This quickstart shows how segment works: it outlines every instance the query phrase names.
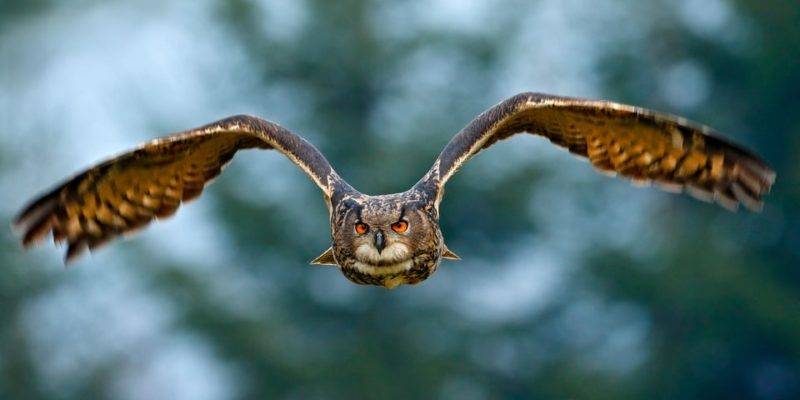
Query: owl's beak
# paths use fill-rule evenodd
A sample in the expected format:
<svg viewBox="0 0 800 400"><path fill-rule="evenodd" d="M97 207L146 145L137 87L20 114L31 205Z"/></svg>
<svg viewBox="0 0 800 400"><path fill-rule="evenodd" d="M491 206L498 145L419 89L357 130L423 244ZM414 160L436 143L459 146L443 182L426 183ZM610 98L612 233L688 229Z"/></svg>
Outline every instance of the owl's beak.
<svg viewBox="0 0 800 400"><path fill-rule="evenodd" d="M382 230L378 230L375 234L375 246L379 254L380 253L381 253L385 246L385 238L383 233Z"/></svg>

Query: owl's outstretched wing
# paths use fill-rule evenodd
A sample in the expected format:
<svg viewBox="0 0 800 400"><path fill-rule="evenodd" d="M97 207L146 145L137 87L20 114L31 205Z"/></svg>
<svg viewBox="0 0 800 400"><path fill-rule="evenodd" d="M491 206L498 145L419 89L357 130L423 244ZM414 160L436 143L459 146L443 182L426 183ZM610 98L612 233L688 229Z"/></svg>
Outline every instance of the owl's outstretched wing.
<svg viewBox="0 0 800 400"><path fill-rule="evenodd" d="M204 188L232 158L238 150L251 148L274 149L282 153L308 174L329 200L340 180L325 157L306 140L275 124L255 117L245 116L234 116L191 130L179 133L149 142L132 151L101 163L69 179L29 204L13 223L23 231L22 244L28 246L44 238L52 231L55 242L67 242L66 261L76 257L84 249L93 249L109 240L142 227L156 218L162 218L172 215L182 202L198 197Z"/></svg>
<svg viewBox="0 0 800 400"><path fill-rule="evenodd" d="M684 190L701 200L714 201L727 208L736 209L740 203L751 210L761 210L762 196L768 192L775 178L775 172L752 152L717 136L710 128L692 123L683 118L662 114L636 107L609 102L570 98L534 93L523 93L508 99L484 112L458 133L446 146L432 167L415 187L432 195L437 208L443 192L444 183L471 157L498 141L518 133L527 132L541 136L579 156L586 157L600 170L639 181L656 183L668 190Z"/></svg>

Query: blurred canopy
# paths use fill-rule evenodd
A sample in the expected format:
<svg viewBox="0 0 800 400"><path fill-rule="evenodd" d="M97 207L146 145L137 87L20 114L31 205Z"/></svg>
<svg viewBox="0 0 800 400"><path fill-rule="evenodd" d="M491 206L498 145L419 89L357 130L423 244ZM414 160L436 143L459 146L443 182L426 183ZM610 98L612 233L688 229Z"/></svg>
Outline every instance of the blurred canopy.
<svg viewBox="0 0 800 400"><path fill-rule="evenodd" d="M114 243L65 271L52 247L23 254L10 230L0 230L0 398L405 398L799 398L800 394L800 127L800 4L781 0L455 1L292 1L110 2L37 0L0 2L0 214L8 221L25 200L76 170L156 136L200 125L231 114L249 113L273 120L309 138L354 186L367 193L404 191L418 179L451 136L482 110L519 91L534 91L614 100L683 115L710 125L757 150L779 173L763 214L731 213L710 205L603 177L542 140L520 136L479 156L451 181L441 211L444 236L463 261L446 263L423 285L390 290L352 285L334 269L306 265L329 245L328 215L315 186L289 162L273 152L245 152L197 202L130 240Z"/></svg>

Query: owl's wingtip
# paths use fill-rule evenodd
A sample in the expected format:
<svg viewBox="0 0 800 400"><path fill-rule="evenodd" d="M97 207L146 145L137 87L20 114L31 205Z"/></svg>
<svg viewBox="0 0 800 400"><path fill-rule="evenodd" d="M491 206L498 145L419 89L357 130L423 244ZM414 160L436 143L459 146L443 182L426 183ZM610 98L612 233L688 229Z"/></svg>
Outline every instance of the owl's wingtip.
<svg viewBox="0 0 800 400"><path fill-rule="evenodd" d="M314 265L326 265L339 266L335 259L333 252L332 247L330 247L319 256L309 262L309 264Z"/></svg>
<svg viewBox="0 0 800 400"><path fill-rule="evenodd" d="M453 260L453 261L457 261L461 260L461 257L456 254L450 250L450 249L445 246L444 251L441 257L444 259Z"/></svg>

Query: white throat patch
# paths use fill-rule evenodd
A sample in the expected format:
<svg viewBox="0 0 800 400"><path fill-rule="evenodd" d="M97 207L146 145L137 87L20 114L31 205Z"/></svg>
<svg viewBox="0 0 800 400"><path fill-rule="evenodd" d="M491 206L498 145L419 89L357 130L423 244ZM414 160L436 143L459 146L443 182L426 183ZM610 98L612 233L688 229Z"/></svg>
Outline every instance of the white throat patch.
<svg viewBox="0 0 800 400"><path fill-rule="evenodd" d="M365 263L386 266L410 259L411 254L407 246L401 243L392 243L383 249L383 251L379 253L375 247L368 244L361 244L356 250L355 255L358 260Z"/></svg>
<svg viewBox="0 0 800 400"><path fill-rule="evenodd" d="M394 275L409 270L413 267L413 261L411 258L411 253L405 245L401 243L393 243L386 247L379 253L374 246L367 244L363 244L356 249L356 257L357 261L352 266L360 272L374 276L389 275ZM393 287L401 283L392 281L387 285Z"/></svg>

